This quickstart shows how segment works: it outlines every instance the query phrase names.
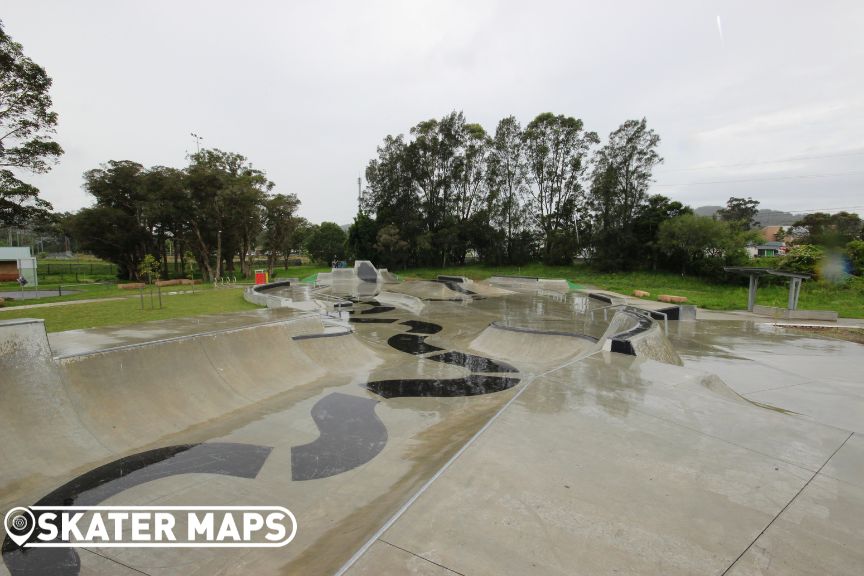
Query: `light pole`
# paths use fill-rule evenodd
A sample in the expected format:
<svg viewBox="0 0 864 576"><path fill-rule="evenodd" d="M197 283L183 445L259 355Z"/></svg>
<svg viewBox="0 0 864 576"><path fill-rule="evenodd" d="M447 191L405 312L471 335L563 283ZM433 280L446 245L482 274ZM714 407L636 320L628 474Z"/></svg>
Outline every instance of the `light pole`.
<svg viewBox="0 0 864 576"><path fill-rule="evenodd" d="M200 141L204 138L194 133L189 132L191 133L190 134L194 139L195 137L196 145L196 153L200 155Z"/></svg>

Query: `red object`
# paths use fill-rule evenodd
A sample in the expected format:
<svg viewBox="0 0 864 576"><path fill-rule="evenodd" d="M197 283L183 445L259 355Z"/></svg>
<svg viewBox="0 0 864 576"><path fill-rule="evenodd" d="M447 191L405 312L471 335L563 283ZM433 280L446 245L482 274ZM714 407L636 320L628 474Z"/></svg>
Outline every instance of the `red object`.
<svg viewBox="0 0 864 576"><path fill-rule="evenodd" d="M256 271L255 276L255 283L256 285L265 284L267 283L267 276L266 272L260 271Z"/></svg>

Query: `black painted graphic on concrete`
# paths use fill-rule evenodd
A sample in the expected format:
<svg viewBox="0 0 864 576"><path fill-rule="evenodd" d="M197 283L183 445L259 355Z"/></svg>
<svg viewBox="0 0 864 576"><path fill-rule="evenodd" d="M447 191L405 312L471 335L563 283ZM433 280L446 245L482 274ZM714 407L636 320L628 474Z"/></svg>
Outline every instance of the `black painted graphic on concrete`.
<svg viewBox="0 0 864 576"><path fill-rule="evenodd" d="M472 374L466 377L450 379L415 379L385 380L368 383L367 388L385 398L406 397L449 397L482 395L501 391L511 388L519 383L520 379L507 377Z"/></svg>
<svg viewBox="0 0 864 576"><path fill-rule="evenodd" d="M38 506L95 505L127 489L154 480L182 474L197 473L217 474L247 478L255 478L272 450L270 447L247 444L227 443L206 443L178 445L152 450L126 457L94 469L63 485L34 504ZM80 572L80 560L75 548L21 548L7 536L3 541L2 550L3 561L13 576L57 575L62 576L74 576ZM32 511L38 522L39 515L51 510Z"/></svg>
<svg viewBox="0 0 864 576"><path fill-rule="evenodd" d="M348 322L355 323L369 323L373 324L378 323L382 324L387 323L393 323L397 321L397 319L379 318L365 318L351 317Z"/></svg>
<svg viewBox="0 0 864 576"><path fill-rule="evenodd" d="M438 333L442 330L442 326L433 323L416 320L407 320L400 323L410 327L409 333L430 335Z"/></svg>
<svg viewBox="0 0 864 576"><path fill-rule="evenodd" d="M443 351L445 349L425 343L425 336L410 334L397 334L390 337L387 342L392 347L403 352L415 355L419 355L431 352Z"/></svg>
<svg viewBox="0 0 864 576"><path fill-rule="evenodd" d="M515 368L505 363L478 356L457 351L450 351L426 357L434 361L465 367L472 372L469 376L449 379L402 379L377 381L367 383L366 388L385 398L410 396L417 397L437 397L470 396L493 393L508 389L520 382L518 378L485 375L476 373L504 372L511 373L518 372ZM392 336L387 340L389 345L397 350L416 355L441 351L445 349L425 343L425 338L442 330L441 325L417 320L409 320L400 323L410 327L409 332Z"/></svg>
<svg viewBox="0 0 864 576"><path fill-rule="evenodd" d="M517 372L517 369L503 362L496 361L483 357L456 351L452 351L427 357L430 360L464 367L473 373L508 372Z"/></svg>
<svg viewBox="0 0 864 576"><path fill-rule="evenodd" d="M381 313L388 312L395 310L395 307L391 306L374 306L370 308L360 311L360 314L377 314Z"/></svg>
<svg viewBox="0 0 864 576"><path fill-rule="evenodd" d="M332 393L318 401L312 408L312 416L320 432L320 437L311 443L291 448L292 480L307 480L330 477L362 465L374 458L386 445L388 437L387 429L375 413L375 406L379 403L375 400L339 393Z"/></svg>
<svg viewBox="0 0 864 576"><path fill-rule="evenodd" d="M393 335L388 340L388 344L392 347L400 351L415 355L420 355L432 352L443 351L444 349L433 345L427 344L424 339L429 335L436 334L442 330L442 326L433 323L416 320L409 320L399 323L410 327L409 332Z"/></svg>

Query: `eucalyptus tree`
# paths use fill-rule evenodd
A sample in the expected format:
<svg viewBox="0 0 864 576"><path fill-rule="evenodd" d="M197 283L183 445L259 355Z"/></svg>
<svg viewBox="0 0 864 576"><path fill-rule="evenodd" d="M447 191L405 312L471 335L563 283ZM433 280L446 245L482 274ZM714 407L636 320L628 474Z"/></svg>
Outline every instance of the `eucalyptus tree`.
<svg viewBox="0 0 864 576"><path fill-rule="evenodd" d="M408 159L414 183L419 194L427 231L434 233L443 228L452 207L457 168L461 132L464 128L465 122L462 112L454 112L439 120L433 119L424 121L411 128L410 133L413 139L407 147Z"/></svg>
<svg viewBox="0 0 864 576"><path fill-rule="evenodd" d="M267 194L274 187L263 171L254 168L243 155L214 149L205 149L191 156L186 181L187 201L189 209L188 221L197 259L207 279L222 276L224 259L228 271L233 271L233 255L239 254L244 274L249 272L246 256L254 244L262 225L262 207ZM214 250L216 254L215 271L210 262Z"/></svg>
<svg viewBox="0 0 864 576"><path fill-rule="evenodd" d="M300 201L295 194L276 194L267 198L264 203L264 217L263 246L267 256L268 269L271 275L278 257L281 253L286 260L292 249L292 243L296 234L299 221L296 213L300 205Z"/></svg>
<svg viewBox="0 0 864 576"><path fill-rule="evenodd" d="M490 219L493 225L502 230L505 240L505 257L510 262L514 253L514 244L526 221L526 217L522 208L527 192L528 172L521 126L514 116L510 116L500 120L489 146L489 157L487 175L487 183L489 190Z"/></svg>
<svg viewBox="0 0 864 576"><path fill-rule="evenodd" d="M663 161L657 151L660 141L660 136L646 126L648 121L644 118L640 120L628 120L610 134L608 141L595 154L590 193L590 206L594 221L594 232L592 240L596 257L602 260L607 260L618 266L632 248L633 238L633 222L645 206L654 168Z"/></svg>
<svg viewBox="0 0 864 576"><path fill-rule="evenodd" d="M525 152L530 178L528 190L528 209L543 238L543 257L547 262L567 263L576 251L577 239L572 236L577 232L575 219L579 210L586 201L582 180L588 166L588 154L591 146L600 142L595 132L584 131L582 120L562 115L557 116L547 112L539 115L529 123L523 133Z"/></svg>

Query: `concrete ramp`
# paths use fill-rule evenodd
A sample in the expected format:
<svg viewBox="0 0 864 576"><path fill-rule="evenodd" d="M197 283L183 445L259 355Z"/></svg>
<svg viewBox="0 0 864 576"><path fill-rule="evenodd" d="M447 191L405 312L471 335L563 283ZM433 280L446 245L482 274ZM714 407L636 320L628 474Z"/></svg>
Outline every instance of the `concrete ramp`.
<svg viewBox="0 0 864 576"><path fill-rule="evenodd" d="M406 310L416 315L420 315L423 311L425 307L425 303L418 297L406 294L388 291L381 291L374 297L380 304L392 306Z"/></svg>
<svg viewBox="0 0 864 576"><path fill-rule="evenodd" d="M61 368L53 362L43 320L21 319L0 322L0 432L7 440L0 444L0 493L24 486L32 476L58 475L69 469L71 463L107 457L111 451L98 440L79 419L74 403L67 393L63 380Z"/></svg>
<svg viewBox="0 0 864 576"><path fill-rule="evenodd" d="M378 278L381 283L388 284L395 284L401 282L396 275L385 268L378 268Z"/></svg>
<svg viewBox="0 0 864 576"><path fill-rule="evenodd" d="M582 354L589 350L597 348L597 344L592 338L575 333L558 332L507 326L492 322L470 345L471 349L494 358L503 358L518 363L543 364L548 363L557 363Z"/></svg>
<svg viewBox="0 0 864 576"><path fill-rule="evenodd" d="M387 289L392 292L407 294L422 300L470 300L470 295L451 289L445 283L421 280L417 281L406 282L396 285L391 286Z"/></svg>
<svg viewBox="0 0 864 576"><path fill-rule="evenodd" d="M364 373L381 364L383 360L368 347L355 337L352 331L349 329L336 332L319 334L294 336L293 339L300 350L318 366L325 367L331 371L341 373Z"/></svg>
<svg viewBox="0 0 864 576"><path fill-rule="evenodd" d="M605 350L636 356L646 357L661 362L681 366L683 362L666 336L663 325L653 320L649 312L628 307L617 310L600 341L601 347Z"/></svg>
<svg viewBox="0 0 864 576"><path fill-rule="evenodd" d="M0 395L0 434L7 438L26 438L28 443L5 442L0 449L0 462L14 462L16 466L0 466L0 491L4 491L34 475L61 474L116 453L125 453L311 383L326 375L366 370L382 362L377 353L360 342L352 332L344 332L333 337L312 337L326 332L319 318L307 316L274 323L127 346L53 360L42 320L19 320L0 324Z"/></svg>

